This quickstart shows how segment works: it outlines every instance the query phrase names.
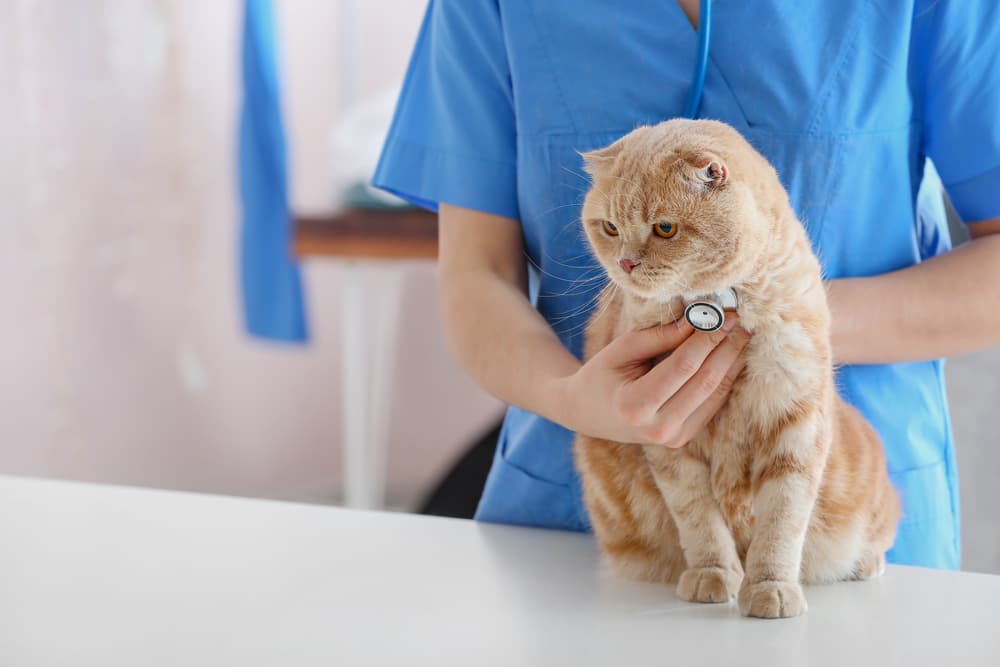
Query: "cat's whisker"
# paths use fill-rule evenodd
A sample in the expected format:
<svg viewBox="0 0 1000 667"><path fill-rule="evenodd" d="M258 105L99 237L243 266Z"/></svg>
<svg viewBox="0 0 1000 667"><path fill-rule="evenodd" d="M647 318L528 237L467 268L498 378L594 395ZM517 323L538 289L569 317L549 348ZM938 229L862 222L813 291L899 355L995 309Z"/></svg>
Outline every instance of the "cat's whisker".
<svg viewBox="0 0 1000 667"><path fill-rule="evenodd" d="M526 254L526 258L531 266L533 267L543 275L553 280L568 283L568 289L578 286L582 286L586 287L605 279L606 275L603 271L597 272L593 275L571 278L566 278L552 273L539 266L531 257ZM592 267L570 267L581 269L597 269L601 267L594 266Z"/></svg>
<svg viewBox="0 0 1000 667"><path fill-rule="evenodd" d="M599 282L606 277L603 272L597 273L594 275L584 277L572 278L565 278L539 269L542 274L548 278L562 283L566 283L570 285L584 285L593 284Z"/></svg>
<svg viewBox="0 0 1000 667"><path fill-rule="evenodd" d="M594 290L593 295L585 302L568 311L564 311L559 317L553 319L552 322L561 321L578 315L592 306L596 300L600 299L602 294L606 291L611 283L610 279L607 284L603 285L600 289L593 289L597 286L589 286L589 289Z"/></svg>
<svg viewBox="0 0 1000 667"><path fill-rule="evenodd" d="M551 255L546 255L545 259L553 262L562 264L571 268L587 268L591 267L596 268L600 267L599 261L587 244L586 238L581 239L586 247L581 253L565 258L565 259L573 261L586 258L591 261L588 267L583 267L572 265L564 264Z"/></svg>
<svg viewBox="0 0 1000 667"><path fill-rule="evenodd" d="M581 203L575 202L558 205L550 208L544 211L539 214L540 217L545 216L565 208L579 208ZM581 219L577 218L569 222L572 223L579 223Z"/></svg>
<svg viewBox="0 0 1000 667"><path fill-rule="evenodd" d="M602 309L584 322L577 326L567 331L560 332L562 335L571 337L576 335L582 331L592 323L597 321L604 316L613 301L613 296L619 288L617 284L612 282L594 298L598 299L603 298L605 291L610 287L611 293ZM589 307L593 301L592 299L588 306ZM570 318L568 316L561 321Z"/></svg>
<svg viewBox="0 0 1000 667"><path fill-rule="evenodd" d="M553 292L538 295L538 299L543 299L558 298L572 296L578 296L586 294L589 292L593 291L596 285L592 284L588 284L584 285L572 285L565 291L557 293Z"/></svg>
<svg viewBox="0 0 1000 667"><path fill-rule="evenodd" d="M551 257L547 258L553 263L566 268L575 269L603 269L602 265L598 262L595 261L594 263L583 265L568 264L555 259ZM572 260L577 258L568 258Z"/></svg>
<svg viewBox="0 0 1000 667"><path fill-rule="evenodd" d="M616 284L610 281L599 290L589 299L584 303L558 317L551 319L549 324L555 324L578 316L593 306L595 302L602 298L605 292L609 289L617 288Z"/></svg>
<svg viewBox="0 0 1000 667"><path fill-rule="evenodd" d="M561 165L561 169L582 180L587 185L587 190L582 190L582 192L586 192L592 189L607 198L608 195L590 181L591 180L578 172L569 168L564 165Z"/></svg>
<svg viewBox="0 0 1000 667"><path fill-rule="evenodd" d="M592 186L590 179L585 176L578 171L571 169L565 165L560 165L560 168L570 174L578 178L587 184L588 188Z"/></svg>
<svg viewBox="0 0 1000 667"><path fill-rule="evenodd" d="M674 312L673 308L672 299L666 303L666 305L669 315L671 322L679 322L679 318Z"/></svg>
<svg viewBox="0 0 1000 667"><path fill-rule="evenodd" d="M604 291L596 293L597 294L586 302L569 312L559 317L554 318L548 321L553 327L566 321L578 317L582 314L591 309L600 298ZM588 323L584 322L580 326L575 327L573 331L581 330Z"/></svg>

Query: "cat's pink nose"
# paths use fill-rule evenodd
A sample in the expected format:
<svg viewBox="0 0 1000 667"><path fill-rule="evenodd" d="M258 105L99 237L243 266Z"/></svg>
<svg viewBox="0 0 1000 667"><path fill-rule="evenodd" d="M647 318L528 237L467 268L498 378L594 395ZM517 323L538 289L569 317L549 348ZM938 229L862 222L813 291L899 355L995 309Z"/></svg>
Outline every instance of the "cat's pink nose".
<svg viewBox="0 0 1000 667"><path fill-rule="evenodd" d="M637 265L638 266L641 262L628 259L620 259L619 263L622 269L629 275Z"/></svg>

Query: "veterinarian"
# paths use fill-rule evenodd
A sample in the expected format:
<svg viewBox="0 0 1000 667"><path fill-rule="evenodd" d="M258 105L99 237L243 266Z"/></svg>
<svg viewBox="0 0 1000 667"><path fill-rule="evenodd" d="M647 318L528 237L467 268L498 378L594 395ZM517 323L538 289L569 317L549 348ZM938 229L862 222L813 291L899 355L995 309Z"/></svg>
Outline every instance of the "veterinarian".
<svg viewBox="0 0 1000 667"><path fill-rule="evenodd" d="M571 457L573 430L617 440L681 446L713 416L739 366L739 352L719 335L661 326L620 338L585 365L579 361L583 332L604 277L587 249L577 217L588 184L578 152L605 146L637 126L682 115L697 57L699 10L697 0L549 0L431 0L374 183L440 215L440 290L449 338L460 361L483 387L510 404L477 519L582 531L589 527ZM884 439L892 478L903 500L904 515L889 561L947 568L960 566L958 486L941 359L1000 344L1000 5L992 0L864 0L741 3L717 0L712 11L710 55L697 116L727 121L774 164L825 268L834 323L832 337L841 393L870 419ZM941 181L973 238L952 251L940 195ZM661 354L673 350L658 384L636 382ZM639 419L621 407L639 403L663 406Z"/></svg>

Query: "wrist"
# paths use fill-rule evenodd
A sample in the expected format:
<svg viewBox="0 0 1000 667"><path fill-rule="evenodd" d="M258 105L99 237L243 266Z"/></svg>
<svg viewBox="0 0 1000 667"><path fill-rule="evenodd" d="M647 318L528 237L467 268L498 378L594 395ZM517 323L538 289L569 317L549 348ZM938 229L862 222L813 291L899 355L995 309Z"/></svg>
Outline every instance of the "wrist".
<svg viewBox="0 0 1000 667"><path fill-rule="evenodd" d="M577 430L576 425L576 373L579 366L573 372L553 377L543 392L542 416L570 430Z"/></svg>
<svg viewBox="0 0 1000 667"><path fill-rule="evenodd" d="M830 337L831 353L835 364L850 363L852 358L853 342L856 337L856 321L851 307L858 281L864 279L850 278L830 280L826 284L829 310L831 315L830 324Z"/></svg>

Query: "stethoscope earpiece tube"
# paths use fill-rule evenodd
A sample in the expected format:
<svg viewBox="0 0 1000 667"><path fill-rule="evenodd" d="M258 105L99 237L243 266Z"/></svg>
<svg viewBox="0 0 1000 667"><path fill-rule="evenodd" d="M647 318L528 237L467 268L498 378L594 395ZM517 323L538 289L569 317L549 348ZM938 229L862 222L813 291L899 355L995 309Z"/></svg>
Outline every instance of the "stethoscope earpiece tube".
<svg viewBox="0 0 1000 667"><path fill-rule="evenodd" d="M711 0L700 0L699 7L699 19L698 40L694 71L685 104L683 116L692 119L696 118L701 101L708 64L708 58L711 29Z"/></svg>

